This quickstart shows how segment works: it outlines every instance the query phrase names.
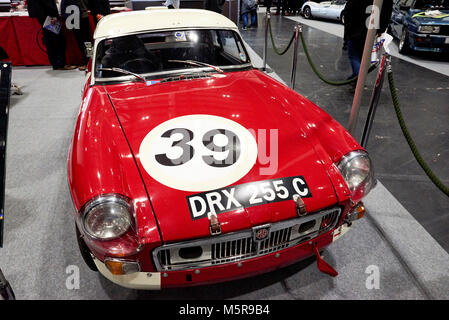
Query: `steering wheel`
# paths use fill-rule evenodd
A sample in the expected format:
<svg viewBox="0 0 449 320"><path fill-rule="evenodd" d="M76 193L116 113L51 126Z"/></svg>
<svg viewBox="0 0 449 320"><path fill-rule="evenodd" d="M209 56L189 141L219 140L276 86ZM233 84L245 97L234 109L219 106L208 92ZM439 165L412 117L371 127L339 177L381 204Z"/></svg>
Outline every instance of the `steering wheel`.
<svg viewBox="0 0 449 320"><path fill-rule="evenodd" d="M136 73L146 73L155 71L159 69L160 69L160 64L156 62L150 60L146 58L134 58L136 59L131 59L127 61L120 66L120 68Z"/></svg>

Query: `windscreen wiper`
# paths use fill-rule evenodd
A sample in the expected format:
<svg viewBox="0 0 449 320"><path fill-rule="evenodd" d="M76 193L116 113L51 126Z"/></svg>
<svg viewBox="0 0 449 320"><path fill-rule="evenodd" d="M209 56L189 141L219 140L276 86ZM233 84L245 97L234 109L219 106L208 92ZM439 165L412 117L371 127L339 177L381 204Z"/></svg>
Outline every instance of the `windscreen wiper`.
<svg viewBox="0 0 449 320"><path fill-rule="evenodd" d="M110 67L112 68L99 68L96 70L101 71L111 71L125 74L130 75L132 75L137 78L143 81L144 82L146 82L146 79L140 75L127 70L115 67Z"/></svg>
<svg viewBox="0 0 449 320"><path fill-rule="evenodd" d="M210 64L194 60L168 60L168 62L175 63L181 63L191 65L199 66L203 66L211 68L220 73L224 73L224 71L218 67Z"/></svg>

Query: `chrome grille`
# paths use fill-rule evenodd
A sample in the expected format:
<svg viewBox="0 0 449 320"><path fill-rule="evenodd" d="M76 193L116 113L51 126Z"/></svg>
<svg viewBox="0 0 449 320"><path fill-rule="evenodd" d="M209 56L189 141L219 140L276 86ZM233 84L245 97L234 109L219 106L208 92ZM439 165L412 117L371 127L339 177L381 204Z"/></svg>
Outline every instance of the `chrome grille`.
<svg viewBox="0 0 449 320"><path fill-rule="evenodd" d="M334 208L310 214L304 217L297 218L275 223L270 225L269 237L265 240L257 241L254 239L253 230L247 230L218 236L205 239L194 240L165 245L155 249L153 252L153 258L158 271L177 270L181 270L211 266L240 261L279 251L299 244L309 240L333 229L336 225L341 212L341 208ZM202 247L202 255L195 258L182 258L180 252L183 249L195 247Z"/></svg>

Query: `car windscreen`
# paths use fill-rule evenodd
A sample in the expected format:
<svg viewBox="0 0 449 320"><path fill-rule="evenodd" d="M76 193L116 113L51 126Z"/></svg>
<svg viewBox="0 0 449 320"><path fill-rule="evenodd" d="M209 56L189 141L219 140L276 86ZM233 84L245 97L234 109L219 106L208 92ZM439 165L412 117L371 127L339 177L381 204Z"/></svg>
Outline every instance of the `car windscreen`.
<svg viewBox="0 0 449 320"><path fill-rule="evenodd" d="M95 61L95 77L100 78L110 78L119 77L125 74L103 69L119 68L136 74L145 75L155 73L159 74L176 70L182 70L190 68L198 68L198 65L183 63L181 61L190 61L217 66L222 68L246 65L250 62L248 55L238 34L230 30L182 30L154 32L129 35L103 40L97 45Z"/></svg>
<svg viewBox="0 0 449 320"><path fill-rule="evenodd" d="M449 9L449 0L417 0L414 5L414 9L426 10L427 9Z"/></svg>

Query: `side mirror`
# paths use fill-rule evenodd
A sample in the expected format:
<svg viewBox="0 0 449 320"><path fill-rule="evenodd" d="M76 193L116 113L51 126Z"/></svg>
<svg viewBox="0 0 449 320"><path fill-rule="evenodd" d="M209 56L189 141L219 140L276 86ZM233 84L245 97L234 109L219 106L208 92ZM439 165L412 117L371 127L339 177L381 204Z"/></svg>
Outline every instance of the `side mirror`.
<svg viewBox="0 0 449 320"><path fill-rule="evenodd" d="M88 58L92 58L93 56L93 47L91 42L85 42L84 45L85 45L85 49L86 55Z"/></svg>

